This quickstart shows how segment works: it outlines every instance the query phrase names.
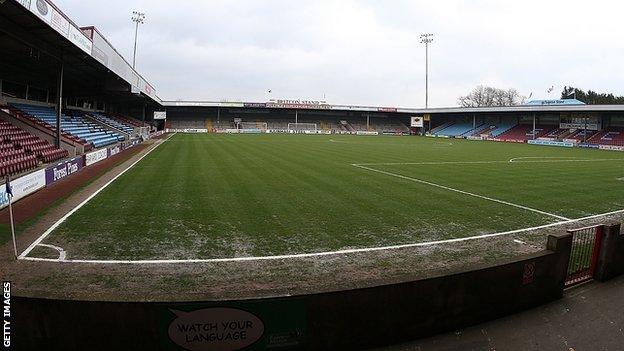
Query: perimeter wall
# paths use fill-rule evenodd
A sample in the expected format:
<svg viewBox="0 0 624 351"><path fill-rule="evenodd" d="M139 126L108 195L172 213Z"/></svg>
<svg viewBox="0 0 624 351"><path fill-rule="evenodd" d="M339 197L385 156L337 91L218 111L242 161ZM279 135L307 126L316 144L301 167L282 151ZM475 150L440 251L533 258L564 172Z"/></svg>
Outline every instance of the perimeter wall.
<svg viewBox="0 0 624 351"><path fill-rule="evenodd" d="M433 278L367 288L309 295L250 300L177 303L155 302L94 302L13 297L14 329L14 346L18 349L44 349L54 348L99 350L122 349L151 350L235 350L244 347L248 349L354 349L390 344L467 326L533 307L562 297L572 241L571 234L550 235L545 251L494 264L470 267L464 270Z"/></svg>

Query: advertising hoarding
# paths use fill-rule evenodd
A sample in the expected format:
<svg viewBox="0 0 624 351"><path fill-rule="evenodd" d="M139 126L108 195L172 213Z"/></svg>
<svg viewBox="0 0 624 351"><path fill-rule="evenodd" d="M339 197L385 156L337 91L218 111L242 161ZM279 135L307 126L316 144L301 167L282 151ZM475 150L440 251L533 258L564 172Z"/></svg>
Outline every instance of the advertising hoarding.
<svg viewBox="0 0 624 351"><path fill-rule="evenodd" d="M422 117L411 117L411 124L410 122L411 127L415 127L422 128L424 124L424 118Z"/></svg>
<svg viewBox="0 0 624 351"><path fill-rule="evenodd" d="M165 120L167 115L166 112L167 111L154 111L153 119L156 120Z"/></svg>
<svg viewBox="0 0 624 351"><path fill-rule="evenodd" d="M45 182L47 186L70 175L81 170L84 166L84 161L82 156L79 156L64 162L59 163L53 166L49 167L45 170Z"/></svg>
<svg viewBox="0 0 624 351"><path fill-rule="evenodd" d="M13 196L12 201L16 201L46 186L45 168L10 181L10 184L12 188ZM0 208L8 206L9 199L5 186L0 186Z"/></svg>
<svg viewBox="0 0 624 351"><path fill-rule="evenodd" d="M108 149L101 149L96 151L85 154L85 165L88 166L101 161L107 158L108 156Z"/></svg>

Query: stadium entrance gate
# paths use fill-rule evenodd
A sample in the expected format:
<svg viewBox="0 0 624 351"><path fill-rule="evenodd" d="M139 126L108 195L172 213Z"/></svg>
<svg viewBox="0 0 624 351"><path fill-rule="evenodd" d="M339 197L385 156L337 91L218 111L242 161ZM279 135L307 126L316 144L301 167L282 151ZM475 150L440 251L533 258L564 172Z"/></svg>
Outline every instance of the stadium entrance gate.
<svg viewBox="0 0 624 351"><path fill-rule="evenodd" d="M598 261L603 235L604 226L600 225L571 230L567 231L572 235L572 245L569 264L565 283L565 287L567 288L593 279Z"/></svg>

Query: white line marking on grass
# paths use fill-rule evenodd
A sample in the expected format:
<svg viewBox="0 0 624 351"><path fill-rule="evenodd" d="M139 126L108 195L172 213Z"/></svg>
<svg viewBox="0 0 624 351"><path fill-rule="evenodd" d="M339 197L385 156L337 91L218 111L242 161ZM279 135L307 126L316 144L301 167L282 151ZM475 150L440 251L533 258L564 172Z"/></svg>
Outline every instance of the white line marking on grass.
<svg viewBox="0 0 624 351"><path fill-rule="evenodd" d="M166 264L189 263L209 263L230 262L253 261L273 260L316 257L345 254L360 253L416 247L423 247L476 240L508 235L537 230L608 216L621 213L624 213L624 209L606 213L594 215L576 219L561 221L539 226L476 236L435 241L378 247L351 249L313 253L264 256L257 256L226 258L198 259L180 259L158 260L102 260L76 259L62 260L45 258L29 257L20 257L21 260L50 262L65 263L109 264Z"/></svg>
<svg viewBox="0 0 624 351"><path fill-rule="evenodd" d="M51 248L56 250L59 252L59 256L58 260L61 261L65 260L66 256L66 252L63 248L53 245L47 244L43 244L41 243L37 245L40 246Z"/></svg>
<svg viewBox="0 0 624 351"><path fill-rule="evenodd" d="M538 160L517 161L505 160L483 161L442 161L420 162L391 162L369 163L355 163L350 165L355 166L368 166L385 165L389 166L396 165L451 165L458 164L456 165L467 164L494 164L517 163L547 163L570 162L594 162L617 161L624 161L624 158L612 158L610 159L560 159Z"/></svg>
<svg viewBox="0 0 624 351"><path fill-rule="evenodd" d="M139 162L145 157L159 146L167 141L177 133L174 133L166 139L160 142L137 160L130 165L125 169L115 176L109 181L62 217L49 228L36 240L23 252L18 257L18 259L24 259L36 246L41 244L42 240L44 239L54 230L69 217L93 198L109 185Z"/></svg>
<svg viewBox="0 0 624 351"><path fill-rule="evenodd" d="M423 184L454 192L502 204L522 209L533 212L563 220L570 220L570 219L562 216L522 205L477 194L453 188L416 178L406 176L399 174L376 169L365 166L353 164L353 166L363 169L398 178Z"/></svg>
<svg viewBox="0 0 624 351"><path fill-rule="evenodd" d="M535 159L577 159L576 157L556 157L558 156L550 157L544 157L539 156L535 157L519 157L513 158L508 161L509 163L518 162L518 160Z"/></svg>

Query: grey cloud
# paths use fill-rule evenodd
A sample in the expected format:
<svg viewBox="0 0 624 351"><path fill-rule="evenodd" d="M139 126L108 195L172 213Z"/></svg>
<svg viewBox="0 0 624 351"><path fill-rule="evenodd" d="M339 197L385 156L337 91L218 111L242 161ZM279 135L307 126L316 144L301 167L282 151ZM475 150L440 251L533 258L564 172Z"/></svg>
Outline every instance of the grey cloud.
<svg viewBox="0 0 624 351"><path fill-rule="evenodd" d="M155 85L161 97L167 99L198 99L213 100L232 99L262 101L267 98L266 89L273 89L273 97L296 98L320 98L325 93L329 102L397 106L422 106L424 102L424 49L417 38L421 32L433 32L435 36L430 52L430 106L455 105L457 97L480 83L516 88L522 93L546 98L546 88L553 84L569 84L624 94L620 82L624 76L619 66L623 48L618 16L624 6L616 1L603 1L591 7L580 1L449 1L371 1L268 1L106 1L57 0L57 4L79 25L96 25L127 59L131 60L133 31L130 14L133 9L140 9L147 13L147 22L140 28L138 63L139 71Z"/></svg>

